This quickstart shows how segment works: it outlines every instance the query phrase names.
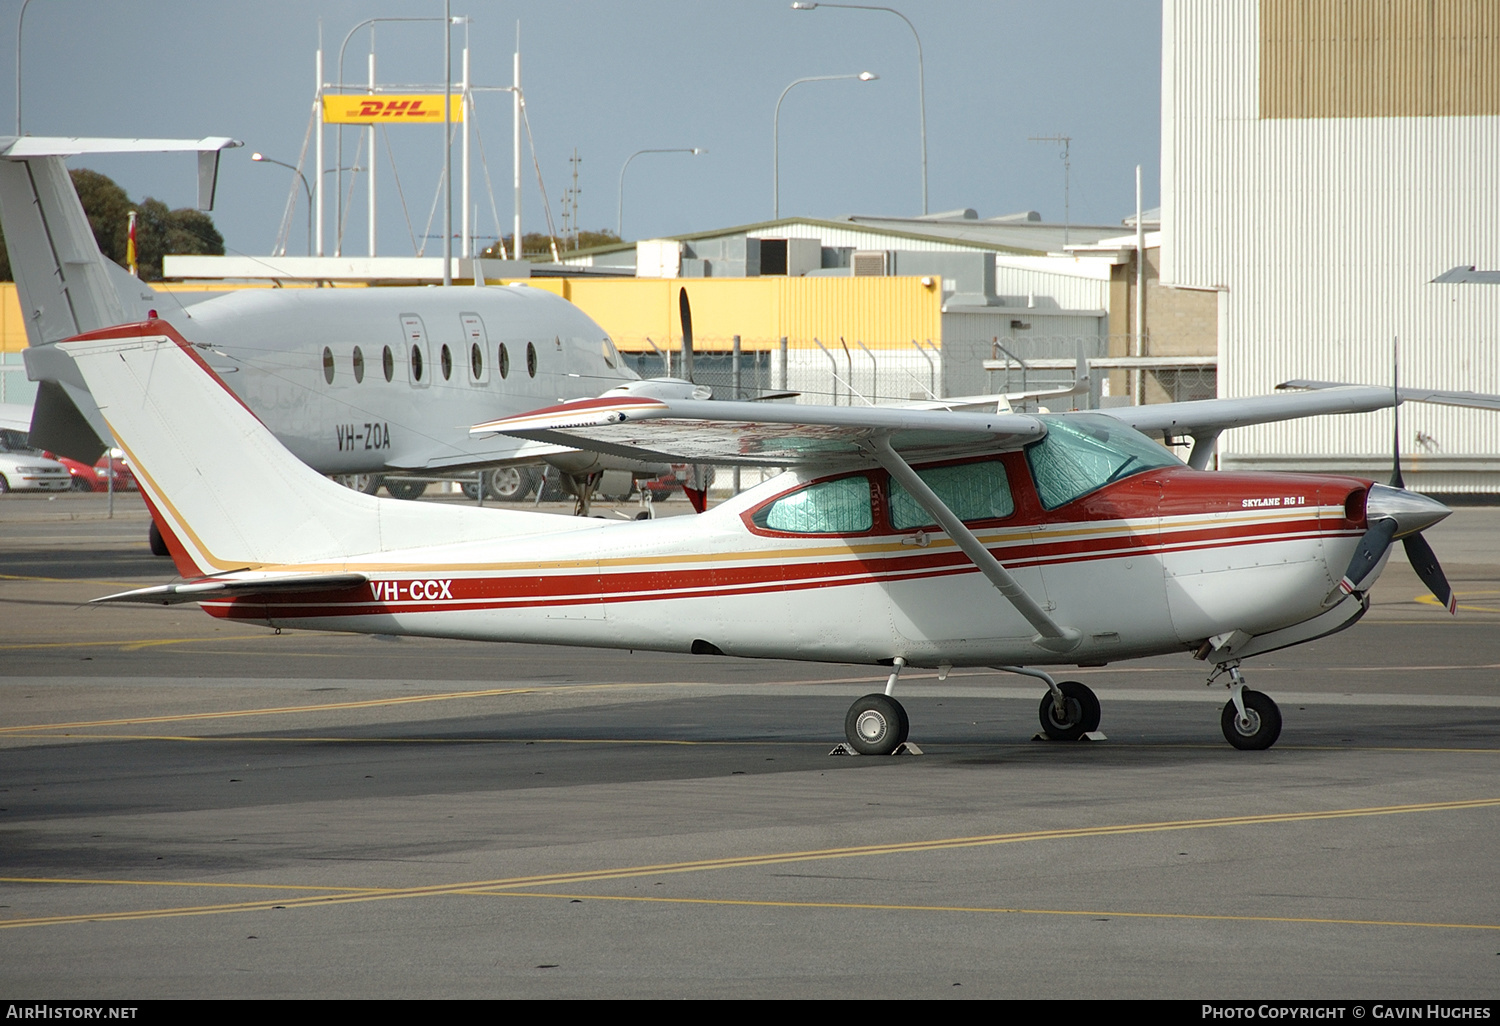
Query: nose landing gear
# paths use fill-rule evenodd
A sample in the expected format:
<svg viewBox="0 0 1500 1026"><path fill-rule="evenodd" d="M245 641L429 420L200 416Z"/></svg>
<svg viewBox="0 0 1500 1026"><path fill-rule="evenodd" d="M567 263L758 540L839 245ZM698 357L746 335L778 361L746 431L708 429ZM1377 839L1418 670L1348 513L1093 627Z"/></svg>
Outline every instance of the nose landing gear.
<svg viewBox="0 0 1500 1026"><path fill-rule="evenodd" d="M1229 675L1230 701L1224 706L1221 716L1221 729L1227 741L1236 748L1242 750L1266 750L1276 743L1281 730L1282 720L1278 706L1268 695L1246 688L1244 678L1238 669L1238 661L1219 665L1209 680L1210 685L1222 672Z"/></svg>

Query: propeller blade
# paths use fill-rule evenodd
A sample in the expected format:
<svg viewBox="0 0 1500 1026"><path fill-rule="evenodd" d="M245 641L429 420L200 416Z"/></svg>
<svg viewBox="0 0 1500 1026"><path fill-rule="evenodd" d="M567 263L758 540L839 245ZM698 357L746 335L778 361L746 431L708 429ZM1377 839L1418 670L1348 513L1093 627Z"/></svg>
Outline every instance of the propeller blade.
<svg viewBox="0 0 1500 1026"><path fill-rule="evenodd" d="M1431 547L1420 534L1414 534L1402 539L1409 562L1415 571L1437 600L1446 607L1451 615L1456 615L1456 599Z"/></svg>
<svg viewBox="0 0 1500 1026"><path fill-rule="evenodd" d="M1387 518L1371 522L1365 534L1361 539L1347 570L1337 587L1348 595L1357 591L1357 585L1367 577L1390 546L1394 538L1397 527L1396 520Z"/></svg>
<svg viewBox="0 0 1500 1026"><path fill-rule="evenodd" d="M679 309L682 331L682 373L685 380L692 381L694 376L693 357L693 336L691 310L685 287L679 289Z"/></svg>

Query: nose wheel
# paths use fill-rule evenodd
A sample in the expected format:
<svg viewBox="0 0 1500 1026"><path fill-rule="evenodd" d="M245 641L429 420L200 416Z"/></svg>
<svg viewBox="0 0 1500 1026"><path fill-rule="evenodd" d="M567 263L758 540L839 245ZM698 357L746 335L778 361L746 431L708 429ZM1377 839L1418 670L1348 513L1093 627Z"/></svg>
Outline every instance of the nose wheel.
<svg viewBox="0 0 1500 1026"><path fill-rule="evenodd" d="M909 720L905 709L897 700L884 694L872 693L859 699L850 707L845 720L846 737L850 746L861 755L890 755L908 738Z"/></svg>
<svg viewBox="0 0 1500 1026"><path fill-rule="evenodd" d="M1278 706L1268 695L1244 688L1240 694L1243 710L1238 709L1235 700L1227 701L1221 716L1221 728L1226 739L1232 746L1242 750L1262 750L1270 748L1277 740L1281 731L1282 721Z"/></svg>
<svg viewBox="0 0 1500 1026"><path fill-rule="evenodd" d="M1241 750L1266 750L1276 743L1282 728L1282 718L1278 706L1268 695L1247 688L1243 674L1238 670L1238 659L1217 665L1207 681L1210 685L1221 675L1227 674L1230 697L1221 714L1221 729L1226 740L1234 747Z"/></svg>

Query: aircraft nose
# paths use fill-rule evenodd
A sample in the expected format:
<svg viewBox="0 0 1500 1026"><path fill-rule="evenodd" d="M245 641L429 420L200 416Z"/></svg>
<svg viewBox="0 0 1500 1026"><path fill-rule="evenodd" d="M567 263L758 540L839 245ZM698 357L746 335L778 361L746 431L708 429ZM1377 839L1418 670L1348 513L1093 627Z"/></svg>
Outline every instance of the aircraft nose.
<svg viewBox="0 0 1500 1026"><path fill-rule="evenodd" d="M1366 518L1370 523L1387 518L1397 524L1393 538L1402 538L1422 531L1450 515L1452 511L1441 503L1424 495L1385 485L1374 484L1370 489L1366 504Z"/></svg>

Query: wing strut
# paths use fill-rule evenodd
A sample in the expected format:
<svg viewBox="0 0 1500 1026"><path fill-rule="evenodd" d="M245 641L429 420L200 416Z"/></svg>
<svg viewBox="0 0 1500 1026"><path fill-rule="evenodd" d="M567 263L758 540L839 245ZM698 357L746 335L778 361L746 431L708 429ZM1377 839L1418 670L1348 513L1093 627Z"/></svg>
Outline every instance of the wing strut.
<svg viewBox="0 0 1500 1026"><path fill-rule="evenodd" d="M1032 642L1049 651L1063 653L1076 648L1082 639L1078 629L1057 624L928 486L890 445L888 435L881 433L869 439L869 450L874 457L936 521L1000 593L1039 632Z"/></svg>

